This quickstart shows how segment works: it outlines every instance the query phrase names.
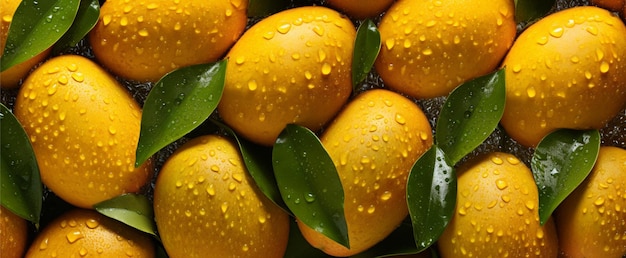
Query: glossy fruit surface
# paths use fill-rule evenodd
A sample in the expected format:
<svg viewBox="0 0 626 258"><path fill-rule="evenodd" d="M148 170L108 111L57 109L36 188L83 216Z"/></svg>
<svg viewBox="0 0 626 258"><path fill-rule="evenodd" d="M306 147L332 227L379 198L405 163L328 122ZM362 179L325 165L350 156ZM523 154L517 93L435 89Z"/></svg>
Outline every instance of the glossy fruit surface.
<svg viewBox="0 0 626 258"><path fill-rule="evenodd" d="M393 2L393 0L328 0L327 3L328 5L341 11L354 18L358 19L373 18L384 12Z"/></svg>
<svg viewBox="0 0 626 258"><path fill-rule="evenodd" d="M567 257L623 257L626 253L626 204L626 150L615 147L602 147L595 167L587 178L559 207L556 212L556 220L560 238L560 247Z"/></svg>
<svg viewBox="0 0 626 258"><path fill-rule="evenodd" d="M84 57L73 55L65 55L50 60L39 67L26 79L18 94L14 113L24 128L31 141L38 163L43 183L64 200L78 207L90 208L97 203L125 193L136 192L148 181L153 171L150 161L135 169L135 152L139 135L141 112L141 108L126 89L95 63Z"/></svg>
<svg viewBox="0 0 626 258"><path fill-rule="evenodd" d="M415 161L432 145L433 139L430 125L426 117L417 105L401 95L387 90L378 89L364 92L351 101L331 124L321 137L322 142L336 166L344 191L344 209L348 230L350 249L343 247L303 224L298 224L305 238L314 246L331 255L340 256L354 255L376 244L392 232L408 214L406 199L406 185L409 172Z"/></svg>
<svg viewBox="0 0 626 258"><path fill-rule="evenodd" d="M120 222L107 217L93 210L75 209L66 212L48 224L37 236L32 243L25 257L31 258L64 257L122 257L145 258L155 257L155 247L152 239L146 234L140 232Z"/></svg>
<svg viewBox="0 0 626 258"><path fill-rule="evenodd" d="M11 212L11 211L0 205L0 253L3 258L17 258L21 257L25 251L28 239L28 234L27 221Z"/></svg>
<svg viewBox="0 0 626 258"><path fill-rule="evenodd" d="M169 0L152 0L148 2L141 1L109 0L103 4L100 13L100 18L96 26L90 33L90 42L97 58L103 65L117 74L128 79L139 81L150 81L155 82L167 73L181 67L197 64L213 62L221 58L239 37L245 28L247 20L246 12L248 0L177 1Z"/></svg>
<svg viewBox="0 0 626 258"><path fill-rule="evenodd" d="M458 184L456 210L452 219L439 240L438 245L441 257L557 257L558 251L558 244L556 230L553 220L549 220L544 226L540 226L538 210L538 192L530 169L516 157L510 154L498 152L494 152L479 157L462 164L458 171Z"/></svg>
<svg viewBox="0 0 626 258"><path fill-rule="evenodd" d="M50 51L49 49L33 57L22 63L16 65L4 71L0 75L0 85L2 89L7 89L16 88L21 80L25 77L32 68L40 62L44 60ZM9 31L9 27L12 21L15 12L22 0L1 0L0 3L1 8L0 9L0 50L4 50ZM0 51L0 56L2 56L3 51Z"/></svg>
<svg viewBox="0 0 626 258"><path fill-rule="evenodd" d="M219 114L236 132L248 139L259 144L271 146L288 123L295 123L316 131L333 118L350 96L352 87L351 70L355 30L351 21L332 9L318 6L311 6L291 9L275 14L262 20L249 29L233 47L227 56L229 62L227 67L224 93L218 107Z"/></svg>
<svg viewBox="0 0 626 258"><path fill-rule="evenodd" d="M501 123L508 134L522 145L535 147L545 135L558 128L581 129L600 129L622 109L626 103L626 27L623 22L606 10L595 7L575 7L555 13L530 26L519 36L505 60L507 93L505 111Z"/></svg>
<svg viewBox="0 0 626 258"><path fill-rule="evenodd" d="M165 248L170 257L244 257L283 257L286 248L289 232L289 219L287 214L263 195L254 184L246 169L238 149L230 140L219 136L210 135L196 138L182 146L169 158L159 174L155 187L154 198L155 219Z"/></svg>
<svg viewBox="0 0 626 258"><path fill-rule="evenodd" d="M516 24L514 18L513 1L509 0L485 1L475 0L453 1L441 1L435 0L421 1L401 0L394 3L384 15L379 25L382 42L382 46L375 67L386 85L390 88L417 98L430 98L446 95L461 83L493 71L499 64L514 40L516 33Z"/></svg>

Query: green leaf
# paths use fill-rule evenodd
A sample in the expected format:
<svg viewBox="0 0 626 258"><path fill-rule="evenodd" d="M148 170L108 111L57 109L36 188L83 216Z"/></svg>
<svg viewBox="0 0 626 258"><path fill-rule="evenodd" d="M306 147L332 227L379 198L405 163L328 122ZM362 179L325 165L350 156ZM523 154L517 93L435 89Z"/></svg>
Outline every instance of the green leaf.
<svg viewBox="0 0 626 258"><path fill-rule="evenodd" d="M409 175L407 186L407 201L409 209L409 213L413 224L413 230L415 239L415 243L419 251L423 251L433 244L441 235L451 219L455 210L457 191L457 181L454 167L448 162L443 150L434 145L416 161Z"/></svg>
<svg viewBox="0 0 626 258"><path fill-rule="evenodd" d="M39 223L42 206L42 184L40 178L39 169L33 149L28 136L19 122L10 110L2 104L0 104L0 137L1 141L0 158L0 197L1 205L8 209L15 214L36 224Z"/></svg>
<svg viewBox="0 0 626 258"><path fill-rule="evenodd" d="M591 171L597 159L600 147L600 135L597 130L579 131L580 130L562 129L554 132L545 137L538 145L531 160L531 166L534 178L539 191L539 212L540 222L542 225L548 220L552 213L563 200L577 187L581 184Z"/></svg>
<svg viewBox="0 0 626 258"><path fill-rule="evenodd" d="M9 29L9 33L1 60L1 71L4 71L13 66L29 59L44 51L54 44L69 29L73 22L79 8L79 0L23 0L18 7L15 13Z"/></svg>
<svg viewBox="0 0 626 258"><path fill-rule="evenodd" d="M435 139L438 145L448 157L451 164L455 164L481 144L496 128L504 112L505 96L505 77L504 68L496 72L475 79L459 86L450 94L442 108L436 127Z"/></svg>
<svg viewBox="0 0 626 258"><path fill-rule="evenodd" d="M105 216L112 218L141 231L157 237L152 204L147 198L146 196L137 194L124 194L117 197L99 203L94 205L94 209Z"/></svg>
<svg viewBox="0 0 626 258"><path fill-rule="evenodd" d="M344 203L344 194L341 182L332 160L315 134L307 128L298 125L288 124L278 137L274 146L272 156L274 171L282 198L298 220L331 239L344 246L349 247L348 231L343 209Z"/></svg>
<svg viewBox="0 0 626 258"><path fill-rule="evenodd" d="M159 150L190 132L204 122L216 108L221 98L224 87L226 65L228 61L224 60L216 63L196 65L178 69L166 75L157 82L151 90L145 102L142 116L140 136L136 154L136 166L140 165Z"/></svg>
<svg viewBox="0 0 626 258"><path fill-rule="evenodd" d="M283 257L288 258L288 257L307 258L326 258L331 257L320 250L310 245L308 241L304 238L295 220L290 220L290 224L289 237L287 248Z"/></svg>
<svg viewBox="0 0 626 258"><path fill-rule="evenodd" d="M515 3L515 19L518 24L527 24L531 23L536 20L543 17L549 13L556 2L556 0L517 0Z"/></svg>
<svg viewBox="0 0 626 258"><path fill-rule="evenodd" d="M99 0L81 0L79 8L73 23L69 29L59 40L54 46L52 52L55 54L60 52L68 48L73 47L91 31L95 26L98 20L100 11Z"/></svg>
<svg viewBox="0 0 626 258"><path fill-rule="evenodd" d="M290 4L290 0L249 0L247 13L248 17L265 17L283 10L288 8Z"/></svg>
<svg viewBox="0 0 626 258"><path fill-rule="evenodd" d="M237 136L235 132L231 128L219 121L211 119L213 123L221 127L228 134L234 137L237 142L245 164L248 171L258 187L269 199L288 213L291 213L282 199L280 192L277 185L272 166L271 148L258 145Z"/></svg>
<svg viewBox="0 0 626 258"><path fill-rule="evenodd" d="M366 77L369 73L379 53L381 45L381 36L374 22L368 19L361 24L358 29L355 42L352 67L352 73L353 87L356 88Z"/></svg>

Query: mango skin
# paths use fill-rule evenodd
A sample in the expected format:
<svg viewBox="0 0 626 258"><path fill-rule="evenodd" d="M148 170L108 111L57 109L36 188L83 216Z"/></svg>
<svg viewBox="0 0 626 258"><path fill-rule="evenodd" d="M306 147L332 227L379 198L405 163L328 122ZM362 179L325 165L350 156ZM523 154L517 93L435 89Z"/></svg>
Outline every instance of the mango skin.
<svg viewBox="0 0 626 258"><path fill-rule="evenodd" d="M101 7L99 20L94 29L90 32L89 39L95 55L102 65L126 79L156 82L167 73L181 67L197 64L215 62L224 55L244 31L247 21L246 13L248 0L217 0L205 1L199 0L191 1L153 0L146 2L142 1L108 0Z"/></svg>
<svg viewBox="0 0 626 258"><path fill-rule="evenodd" d="M597 7L588 6L570 8L545 17L529 27L519 36L504 61L507 89L505 109L501 124L509 135L520 144L530 147L536 146L542 138L554 130L561 128L580 129L600 129L622 109L626 103L626 40L626 27L622 21L607 11Z"/></svg>
<svg viewBox="0 0 626 258"><path fill-rule="evenodd" d="M195 138L180 147L165 163L157 178L154 194L154 207L156 223L168 255L173 258L186 257L283 257L286 249L289 233L289 217L284 211L270 201L256 186L253 180L248 174L237 146L231 140L215 135L208 135Z"/></svg>
<svg viewBox="0 0 626 258"><path fill-rule="evenodd" d="M36 237L30 246L25 257L30 258L69 257L121 257L150 258L155 257L155 245L149 235L130 227L118 221L105 216L93 210L81 209L73 209L62 214L47 225Z"/></svg>
<svg viewBox="0 0 626 258"><path fill-rule="evenodd" d="M46 58L50 52L50 48L25 61L10 68L0 73L0 88L5 89L14 89L18 87L22 79L25 78L32 68ZM9 27L15 12L22 0L1 0L0 3L1 8L0 9L0 49L4 50L9 31ZM4 53L0 51L0 56Z"/></svg>
<svg viewBox="0 0 626 258"><path fill-rule="evenodd" d="M150 161L135 169L135 153L140 132L141 108L126 89L110 75L96 64L85 57L73 55L64 55L49 60L36 69L25 81L17 96L14 113L30 138L40 170L42 182L64 200L78 207L90 208L97 203L125 193L136 192L147 183L153 171Z"/></svg>
<svg viewBox="0 0 626 258"><path fill-rule="evenodd" d="M490 73L496 69L512 44L517 32L514 17L514 4L512 0L499 0L491 1L473 0L451 1L427 0L423 1L399 0L394 3L384 15L379 24L382 46L374 67L385 84L391 89L416 98L432 98L446 95L463 82Z"/></svg>
<svg viewBox="0 0 626 258"><path fill-rule="evenodd" d="M540 227L538 211L538 191L533 178L532 173L528 167L513 155L507 153L495 152L480 156L461 165L457 171L458 181L456 209L452 219L438 241L438 248L442 257L558 257L558 245L557 234L553 218Z"/></svg>
<svg viewBox="0 0 626 258"><path fill-rule="evenodd" d="M265 18L247 30L226 56L229 60L227 67L225 86L222 98L218 106L219 113L225 122L241 135L249 140L262 145L271 146L288 123L295 123L316 131L333 118L347 101L352 91L351 71L353 48L356 32L352 22L334 10L319 6L308 6L286 10Z"/></svg>
<svg viewBox="0 0 626 258"><path fill-rule="evenodd" d="M555 216L560 238L560 246L566 257L613 257L617 258L626 256L626 150L616 147L606 147L601 147L597 162L590 174L580 186L562 202L556 211Z"/></svg>
<svg viewBox="0 0 626 258"><path fill-rule="evenodd" d="M626 1L624 0L591 0L591 3L599 7L605 8L612 11L617 11L617 12L625 10L626 6Z"/></svg>
<svg viewBox="0 0 626 258"><path fill-rule="evenodd" d="M3 258L20 258L25 251L28 239L28 232L27 221L12 212L3 206L0 206L0 252Z"/></svg>
<svg viewBox="0 0 626 258"><path fill-rule="evenodd" d="M325 131L320 139L335 164L344 190L344 209L349 235L350 249L345 248L302 223L297 223L306 240L315 247L333 256L350 256L361 252L371 247L386 237L404 220L408 213L406 198L406 186L408 175L414 162L433 145L433 140L431 127L426 117L416 104L399 94L384 89L374 89L362 93L350 102Z"/></svg>
<svg viewBox="0 0 626 258"><path fill-rule="evenodd" d="M363 19L376 17L388 9L393 2L393 0L327 0L327 4L332 7L337 9L356 19Z"/></svg>

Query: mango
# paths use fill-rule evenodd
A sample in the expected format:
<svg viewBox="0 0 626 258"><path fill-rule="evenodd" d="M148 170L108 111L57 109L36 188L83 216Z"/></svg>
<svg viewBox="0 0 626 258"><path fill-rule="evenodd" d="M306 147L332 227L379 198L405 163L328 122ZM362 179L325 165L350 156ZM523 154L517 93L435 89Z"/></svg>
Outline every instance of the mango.
<svg viewBox="0 0 626 258"><path fill-rule="evenodd" d="M95 63L84 57L73 55L64 55L49 60L36 69L25 81L17 96L14 111L15 116L23 126L31 142L40 169L41 179L47 187L64 200L77 207L90 208L95 204L125 193L136 192L147 183L153 172L152 165L150 161L135 169L135 153L140 132L141 108L126 89L110 75Z"/></svg>
<svg viewBox="0 0 626 258"><path fill-rule="evenodd" d="M295 123L317 131L336 115L349 98L352 90L351 71L353 48L356 32L352 22L334 10L319 6L310 6L286 10L263 19L249 29L233 47L227 55L229 61L227 66L225 88L217 110L224 121L243 137L258 144L269 146L273 145L280 132L290 123Z"/></svg>
<svg viewBox="0 0 626 258"><path fill-rule="evenodd" d="M347 224L350 248L346 248L299 221L298 225L304 237L311 245L333 256L350 256L361 252L371 247L385 238L404 220L408 213L406 198L406 187L408 175L415 161L432 146L433 140L431 127L425 115L415 103L399 94L382 89L364 91L348 104L324 132L320 139L333 161L339 175L344 192L344 211Z"/></svg>
<svg viewBox="0 0 626 258"><path fill-rule="evenodd" d="M101 64L118 75L130 80L156 82L164 75L178 68L196 64L215 62L223 56L244 31L247 21L246 13L248 0L215 0L207 1L197 0L193 1L165 0L135 1L119 0L107 0L101 7L99 20L94 29L90 32L89 39L95 55Z"/></svg>
<svg viewBox="0 0 626 258"><path fill-rule="evenodd" d="M257 187L247 171L237 146L229 139L215 135L205 135L193 139L182 146L168 158L160 172L155 185L154 196L154 205L155 219L164 247L171 258L183 257L283 257L286 249L289 233L289 217L283 210L269 200Z"/></svg>
<svg viewBox="0 0 626 258"><path fill-rule="evenodd" d="M455 212L451 220L438 241L438 248L442 257L558 257L558 242L556 229L552 217L542 227L539 222L538 205L538 192L531 170L515 156L507 153L493 152L480 156L461 164L457 173L458 179L457 198Z"/></svg>
<svg viewBox="0 0 626 258"><path fill-rule="evenodd" d="M503 62L505 69L507 93L505 109L501 124L509 136L524 146L535 147L541 139L554 130L562 128L577 129L599 129L619 113L626 103L626 35L626 27L620 19L606 10L591 6L566 9L543 18L526 29L518 38Z"/></svg>
<svg viewBox="0 0 626 258"><path fill-rule="evenodd" d="M360 19L373 18L379 15L389 8L389 7L393 2L393 0L328 0L326 3L331 7L339 10L356 19Z"/></svg>
<svg viewBox="0 0 626 258"><path fill-rule="evenodd" d="M0 206L0 252L3 258L18 258L22 257L26 249L28 241L28 228L27 221L12 212L3 206Z"/></svg>

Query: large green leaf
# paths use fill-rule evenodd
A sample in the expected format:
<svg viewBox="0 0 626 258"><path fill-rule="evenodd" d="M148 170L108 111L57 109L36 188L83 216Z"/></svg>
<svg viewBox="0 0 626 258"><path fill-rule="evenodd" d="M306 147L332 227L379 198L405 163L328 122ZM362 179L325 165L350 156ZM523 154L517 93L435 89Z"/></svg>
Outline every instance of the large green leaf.
<svg viewBox="0 0 626 258"><path fill-rule="evenodd" d="M272 156L274 171L280 192L283 199L296 218L311 228L323 234L329 238L344 246L349 247L348 231L343 209L344 203L344 194L342 185L332 160L315 134L307 128L289 123L280 134L274 146Z"/></svg>
<svg viewBox="0 0 626 258"><path fill-rule="evenodd" d="M205 121L217 107L223 93L226 67L227 60L223 60L216 63L195 65L178 69L166 75L157 82L151 90L145 102L142 116L140 136L136 154L136 167L144 162L151 156L167 145L177 140L197 127Z"/></svg>
<svg viewBox="0 0 626 258"><path fill-rule="evenodd" d="M558 206L590 173L597 159L600 147L600 133L596 130L583 131L567 129L562 129L554 132L545 137L538 145L531 160L531 166L538 189L539 193L539 211L540 223L543 224L548 220L552 213Z"/></svg>
<svg viewBox="0 0 626 258"><path fill-rule="evenodd" d="M276 13L289 7L290 1L288 0L249 0L247 14L250 17L264 17Z"/></svg>
<svg viewBox="0 0 626 258"><path fill-rule="evenodd" d="M277 185L272 166L272 152L271 148L258 145L237 136L237 135L231 128L219 121L212 119L210 121L221 127L228 134L234 137L237 142L247 170L259 188L269 199L288 213L291 213L282 199L280 192Z"/></svg>
<svg viewBox="0 0 626 258"><path fill-rule="evenodd" d="M0 157L0 185L1 205L8 209L17 215L36 224L39 223L42 206L42 184L40 178L39 169L35 155L27 134L17 119L6 106L0 104L0 138L1 142Z"/></svg>
<svg viewBox="0 0 626 258"><path fill-rule="evenodd" d="M450 160L451 164L455 164L481 144L494 130L497 126L504 112L505 96L505 76L504 69L495 72L475 79L461 85L452 91L442 108L440 115L437 122L435 136L437 144Z"/></svg>
<svg viewBox="0 0 626 258"><path fill-rule="evenodd" d="M355 42L352 67L352 81L355 88L364 80L369 73L379 53L381 45L381 39L380 34L374 22L368 19L359 26Z"/></svg>
<svg viewBox="0 0 626 258"><path fill-rule="evenodd" d="M62 37L72 24L79 8L79 0L23 0L18 7L12 20L8 36L1 60L1 71L4 71L13 66L23 62L42 52L50 47Z"/></svg>
<svg viewBox="0 0 626 258"><path fill-rule="evenodd" d="M73 47L91 31L95 26L99 18L100 6L98 0L81 0L79 8L73 23L69 29L59 40L54 46L52 52L54 53L58 53L68 48Z"/></svg>
<svg viewBox="0 0 626 258"><path fill-rule="evenodd" d="M415 241L418 250L422 251L426 249L436 242L448 224L452 217L455 209L457 193L457 180L454 167L448 161L443 151L436 144L416 161L409 176L407 186L407 201L412 222Z"/></svg>
<svg viewBox="0 0 626 258"><path fill-rule="evenodd" d="M549 13L555 4L557 0L515 0L515 19L518 24L528 24L534 21L543 17Z"/></svg>
<svg viewBox="0 0 626 258"><path fill-rule="evenodd" d="M156 237L156 226L154 220L154 215L152 205L146 196L137 194L124 194L117 197L99 203L94 205L95 210L106 216L114 219L141 231L152 235Z"/></svg>

